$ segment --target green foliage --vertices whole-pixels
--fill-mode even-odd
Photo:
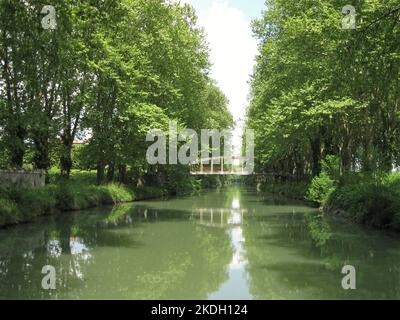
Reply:
[[[223,181],[222,178],[223,177],[210,175],[211,176],[207,176],[201,177],[200,182],[201,180],[201,186],[203,189],[218,188],[222,186],[223,185]]]
[[[339,157],[331,155],[327,155],[321,162],[321,168],[322,172],[326,173],[329,177],[337,183],[338,183],[341,177],[341,172],[340,161]]]
[[[339,183],[340,175],[340,162],[338,158],[330,155],[321,161],[321,173],[311,181],[310,187],[308,188],[306,197],[307,199],[316,203],[319,205],[324,206],[326,202],[334,191],[335,191]]]
[[[347,183],[336,190],[330,197],[325,206],[327,211],[334,214],[343,214],[348,218],[356,222],[379,228],[391,228],[400,230],[400,174],[386,174],[384,175],[353,176],[351,179],[347,179]]]
[[[79,210],[92,207],[109,204],[113,204],[127,202],[135,201],[135,195],[133,191],[122,185],[112,184],[103,185],[101,186],[89,185],[73,182],[64,182],[58,186],[57,191],[55,195],[57,208],[61,210]]]
[[[323,206],[329,198],[331,194],[335,191],[336,187],[336,183],[326,172],[322,172],[319,176],[315,177],[312,181],[306,195],[307,199],[316,203]]]
[[[152,199],[161,198],[165,195],[165,191],[159,187],[143,186],[144,187],[136,188],[135,192],[137,201],[138,200],[143,200]]]
[[[108,185],[100,187],[104,189],[104,193],[108,193],[114,203],[130,202],[135,200],[135,196],[133,192],[126,187],[122,185],[112,184],[108,184]]]
[[[18,223],[19,222],[21,221],[21,214],[18,209],[17,204],[11,200],[2,198],[0,198],[0,226]]]
[[[85,209],[103,205],[108,205],[136,201],[136,192],[126,186],[114,183],[98,186],[87,182],[94,178],[92,173],[80,173],[74,172],[72,179],[67,181],[56,177],[57,182],[44,187],[30,190],[0,189],[0,227],[6,225],[15,224],[21,222],[31,221],[40,216],[54,214],[60,211],[77,210]],[[161,191],[156,188],[147,187],[140,190],[140,198],[145,199],[163,196]]]
[[[47,187],[36,189],[38,190],[29,190],[22,192],[21,201],[17,203],[21,209],[19,210],[24,211],[24,217],[30,216],[28,217],[33,218],[46,214],[54,214],[56,211],[56,200],[55,193],[56,195],[56,190],[55,186],[47,186]]]
[[[176,195],[183,195],[192,193],[197,187],[196,181],[194,177],[190,176],[190,171],[188,167],[180,165],[172,166],[171,165],[164,169],[166,172],[167,181],[165,185],[166,190],[169,194]]]
[[[304,200],[309,184],[307,181],[287,181],[283,182],[277,181],[271,181],[267,180],[267,181],[263,183],[260,187],[262,191],[282,196],[286,198],[298,200]]]
[[[148,172],[158,173],[146,163],[146,135],[150,129],[167,130],[169,120],[177,120],[181,126],[198,130],[202,128],[228,129],[234,122],[227,108],[227,99],[209,76],[210,66],[208,49],[202,29],[197,24],[197,18],[192,6],[164,0],[81,1],[67,0],[56,0],[51,3],[56,9],[58,27],[54,30],[43,30],[40,22],[42,3],[35,1],[28,6],[23,1],[5,0],[0,3],[0,30],[3,35],[0,39],[0,59],[3,63],[0,81],[4,85],[0,93],[0,167],[20,167],[27,166],[47,170],[54,166],[59,166],[61,176],[68,178],[74,169],[97,170],[97,183],[121,182],[137,185]],[[170,180],[182,181],[178,172],[172,172]],[[84,145],[73,144],[75,140],[85,141]],[[181,192],[178,185],[170,187]]]
[[[390,171],[393,164],[399,162],[399,151],[400,105],[397,98],[399,91],[397,81],[400,71],[400,24],[397,17],[398,0],[362,0],[353,4],[357,11],[357,30],[342,30],[342,16],[343,1],[335,0],[310,1],[268,0],[263,17],[253,22],[254,35],[259,39],[259,54],[252,82],[252,98],[248,112],[247,127],[256,130],[255,144],[256,168],[260,171],[271,172],[288,175],[295,175],[299,180],[308,175],[316,176],[321,172],[320,161],[327,155],[333,154],[339,158],[341,174],[346,174],[355,170],[370,172],[375,170]]]

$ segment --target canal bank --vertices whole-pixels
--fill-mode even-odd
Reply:
[[[161,188],[149,187],[145,187],[133,189],[121,184],[111,184],[99,186],[75,184],[66,182],[61,184],[47,186],[31,190],[27,189],[2,189],[0,192],[0,228],[15,225],[21,223],[33,222],[37,217],[58,214],[65,211],[76,211],[100,206],[107,205],[131,202],[137,200],[150,199],[164,196],[164,192]]]
[[[183,181],[181,186],[171,186],[167,184],[134,186],[128,184],[114,183],[99,185],[95,184],[90,174],[82,172],[67,180],[55,180],[51,183],[43,187],[32,189],[24,189],[12,187],[0,187],[0,228],[17,225],[18,224],[32,222],[37,218],[42,216],[55,215],[67,211],[76,211],[98,207],[106,205],[112,205],[131,202],[193,193],[205,188],[214,188],[219,187],[226,183],[226,179],[222,179],[218,177],[204,177],[197,179],[189,176]]]

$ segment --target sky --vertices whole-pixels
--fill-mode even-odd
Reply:
[[[257,47],[257,41],[252,37],[251,22],[253,19],[260,18],[265,7],[264,0],[181,0],[181,4],[185,2],[190,4],[194,7],[199,18],[198,24],[204,28],[207,35],[207,39],[210,49],[210,59],[212,64],[211,77],[216,80],[218,85],[229,100],[229,109],[233,115],[235,121],[239,123],[244,119],[248,102],[250,76],[252,73],[255,62],[255,58],[258,52]],[[234,143],[236,152],[240,147],[240,138],[242,130],[240,125],[235,129],[234,138]]]

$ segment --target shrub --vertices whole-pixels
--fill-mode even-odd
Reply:
[[[307,192],[306,198],[309,200],[314,202],[321,206],[324,206],[332,194],[336,189],[340,179],[340,161],[338,157],[330,155],[328,155],[321,162],[321,172],[318,176],[313,179]]]
[[[8,199],[0,198],[0,226],[4,225],[13,224],[20,222],[22,217],[15,202],[12,201]]]
[[[333,211],[338,209],[346,212],[348,217],[354,221],[360,223],[373,227],[380,228],[389,228],[400,229],[400,175],[396,174],[388,174],[384,175],[368,176],[359,175],[358,179],[354,176],[350,179],[346,179],[347,183],[336,190],[331,196],[326,205],[328,211]]]
[[[320,205],[324,206],[327,201],[336,188],[336,183],[326,172],[322,172],[321,174],[313,179],[307,192],[306,198],[311,201],[315,202]]]

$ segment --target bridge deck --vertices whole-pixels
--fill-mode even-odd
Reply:
[[[230,175],[245,176],[252,175],[251,173],[243,172],[221,172],[219,171],[215,172],[211,172],[207,171],[209,172],[190,172],[191,175]]]

